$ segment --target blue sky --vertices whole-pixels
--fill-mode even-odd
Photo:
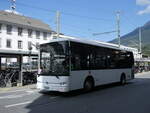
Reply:
[[[111,31],[116,29],[116,11],[121,11],[121,36],[122,36],[128,33],[133,30],[137,27],[141,26],[150,20],[150,0],[16,0],[16,10],[23,15],[39,19],[45,22],[50,25],[50,26],[54,31],[56,28],[55,21],[56,17],[55,16],[56,10],[59,10],[61,13],[61,32],[67,35],[79,37],[87,39],[91,39],[105,41],[109,41],[117,37],[116,33],[104,35],[94,36],[91,34],[95,33],[99,33],[104,32]],[[0,0],[0,10],[4,10],[9,9],[10,5],[10,0]]]

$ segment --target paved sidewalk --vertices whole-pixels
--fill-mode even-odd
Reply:
[[[0,93],[6,92],[9,91],[14,91],[18,90],[31,89],[36,89],[36,84],[32,84],[32,85],[18,86],[14,87],[10,87],[0,88]]]
[[[150,71],[145,72],[137,73],[136,72],[135,77],[138,76],[145,74],[150,74]]]

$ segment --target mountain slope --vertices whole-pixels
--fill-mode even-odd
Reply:
[[[127,46],[133,47],[137,47],[138,49],[139,39],[139,28],[137,28],[131,32],[127,34],[122,37],[121,38],[121,44]],[[148,22],[143,26],[141,27],[142,31],[142,52],[145,54],[150,55],[150,21]],[[118,40],[116,39],[109,42],[114,43],[116,43],[117,45],[118,41]]]

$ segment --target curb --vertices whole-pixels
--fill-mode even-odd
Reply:
[[[9,91],[13,88],[0,88],[0,92]]]

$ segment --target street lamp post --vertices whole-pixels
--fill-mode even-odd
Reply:
[[[118,41],[118,45],[120,49],[120,11],[115,12],[117,13],[117,29]]]
[[[142,34],[142,29],[143,28],[139,27],[139,52],[141,55],[142,51],[142,40],[141,42]]]

